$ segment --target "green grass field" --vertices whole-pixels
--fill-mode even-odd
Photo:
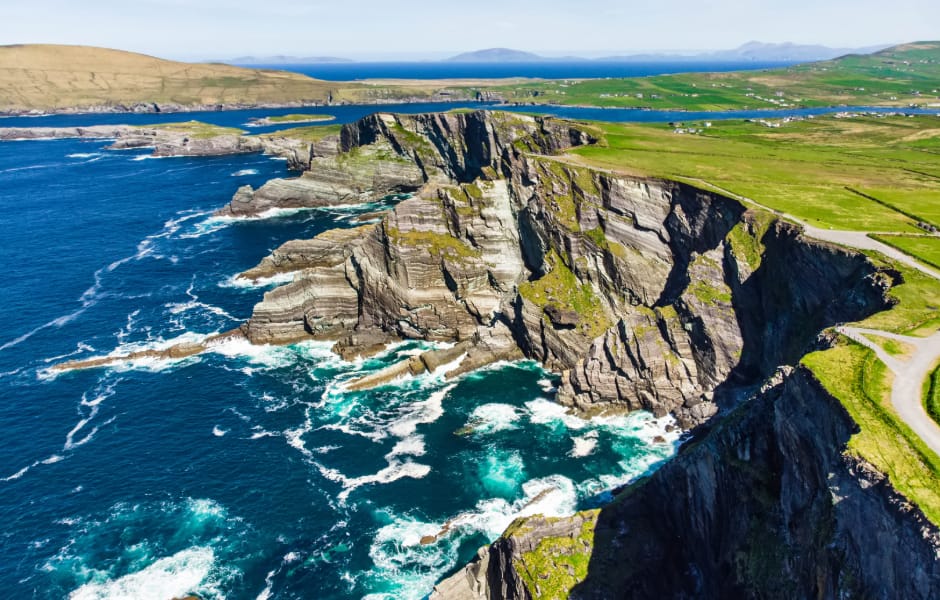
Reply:
[[[704,121],[683,122],[681,129],[697,133],[674,133],[675,128],[664,124],[593,124],[605,138],[600,144],[576,149],[572,153],[584,164],[631,174],[657,176],[681,180],[705,187],[714,186],[754,200],[774,210],[789,213],[821,228],[914,234],[920,232],[915,216],[924,219],[940,217],[940,180],[924,171],[938,168],[937,156],[922,143],[940,144],[940,118],[934,116],[838,118],[831,116],[802,120],[757,122],[737,120],[712,122],[709,128]]]
[[[940,365],[930,373],[931,374],[925,382],[923,388],[924,406],[927,412],[934,421],[940,424]]]
[[[192,120],[187,122],[165,123],[151,125],[139,126],[143,129],[152,129],[178,132],[197,139],[205,139],[225,135],[240,135],[246,132],[237,128],[223,127],[199,121]]]
[[[314,114],[289,114],[285,115],[267,117],[267,121],[274,123],[312,122],[329,121],[335,120],[335,117],[330,115]]]
[[[844,105],[867,106],[907,106],[911,104],[927,105],[940,101],[940,42],[920,42],[891,48],[871,55],[854,56],[778,69],[725,73],[693,73],[636,78],[531,82],[491,88],[509,101],[571,105],[679,110],[775,109],[781,108]]]
[[[940,237],[929,235],[874,235],[871,237],[900,250],[916,258],[927,265],[940,270]]]
[[[828,391],[842,402],[861,430],[849,440],[847,451],[869,461],[889,477],[892,484],[899,492],[916,503],[933,523],[940,523],[940,460],[896,414],[888,399],[891,375],[870,349],[843,339],[840,344],[831,349],[806,355],[801,363],[810,369]]]
[[[261,134],[262,137],[288,137],[308,142],[317,142],[330,135],[339,135],[342,125],[318,125],[316,126],[297,127]]]

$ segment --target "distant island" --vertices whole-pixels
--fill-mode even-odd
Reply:
[[[520,50],[505,48],[493,48],[463,53],[446,59],[445,62],[473,62],[480,63],[503,62],[563,62],[592,60],[610,62],[735,62],[739,61],[780,62],[802,62],[832,59],[850,54],[866,54],[887,48],[888,44],[861,48],[834,48],[821,45],[806,45],[787,42],[781,43],[767,43],[752,41],[735,48],[727,50],[691,53],[668,52],[615,55],[592,59],[574,56],[550,57]]]
[[[505,48],[492,48],[464,53],[445,59],[445,62],[472,62],[476,63],[485,62],[534,62],[550,60],[542,56],[533,53],[517,50]]]
[[[768,43],[757,41],[751,41],[732,49],[713,51],[702,51],[629,53],[592,58],[577,56],[546,56],[523,50],[499,47],[465,52],[434,62],[453,63],[525,63],[548,62],[577,62],[581,61],[654,63],[663,62],[681,63],[720,62],[802,62],[828,60],[851,54],[867,54],[887,48],[889,44],[857,48],[840,48],[814,44],[778,43]],[[245,56],[224,60],[214,60],[209,62],[243,66],[259,66],[316,64],[346,64],[360,62],[352,59],[330,56],[308,56],[276,55],[259,57]]]

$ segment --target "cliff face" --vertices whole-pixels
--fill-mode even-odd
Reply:
[[[898,275],[878,270],[862,255],[804,238],[797,228],[724,197],[675,182],[630,177],[585,169],[557,152],[593,140],[590,132],[556,120],[494,114],[474,113],[409,117],[378,115],[344,128],[334,155],[312,158],[305,185],[318,191],[304,202],[338,203],[412,191],[377,223],[286,244],[242,277],[254,279],[292,272],[294,281],[267,293],[242,331],[254,342],[281,343],[304,339],[339,340],[334,348],[345,357],[367,354],[398,338],[455,342],[448,351],[431,351],[350,386],[365,388],[389,377],[452,365],[451,376],[505,357],[531,356],[563,374],[557,399],[584,411],[649,409],[657,414],[673,413],[685,428],[706,424],[678,457],[603,509],[560,520],[534,517],[518,523],[471,564],[438,586],[437,598],[624,597],[820,597],[928,597],[938,585],[937,531],[869,466],[843,454],[856,424],[804,369],[789,369],[810,349],[828,343],[819,334],[834,323],[861,319],[888,306],[886,293]],[[263,188],[244,201],[255,204]]]
[[[473,113],[405,117],[378,114],[343,129],[335,156],[315,157],[301,179],[273,181],[244,199],[253,209],[296,205],[297,197],[285,198],[279,191],[301,185],[317,192],[304,202],[338,204],[413,190],[415,197],[400,202],[380,223],[355,230],[331,232],[307,242],[291,242],[243,277],[256,278],[292,270],[295,282],[269,292],[244,329],[254,343],[281,343],[308,338],[339,340],[338,350],[352,357],[398,337],[466,343],[468,361],[459,372],[520,352],[564,373],[558,400],[585,410],[608,406],[675,414],[685,427],[701,423],[718,410],[717,400],[801,357],[824,326],[860,317],[882,306],[887,280],[862,257],[804,240],[798,231],[763,214],[749,213],[737,202],[678,183],[595,172],[555,158],[558,151],[593,140],[590,134],[561,121],[501,114]]]
[[[842,452],[857,427],[843,408],[803,368],[784,370],[759,393],[715,426],[713,430],[650,477],[629,489],[605,509],[547,523],[538,517],[516,525],[469,566],[439,586],[433,598],[513,598],[549,597],[559,591],[580,598],[933,598],[940,587],[940,533],[871,466]],[[583,568],[565,579],[551,573],[575,552],[551,554],[551,545],[562,543],[586,555]]]

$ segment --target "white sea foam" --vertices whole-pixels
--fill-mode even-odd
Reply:
[[[102,154],[97,152],[90,153],[76,153],[68,154],[66,158],[71,158],[82,159],[98,157],[102,156]]]
[[[17,480],[27,473],[30,469],[30,468],[39,464],[38,461],[30,465],[26,466],[22,468],[18,471],[7,477],[0,478],[0,480],[5,482]]]
[[[243,169],[232,173],[231,176],[235,177],[239,177],[259,174],[259,171],[256,169]]]
[[[383,594],[372,594],[364,597],[377,599],[393,597],[408,600],[417,600],[425,597],[436,582],[457,564],[461,542],[472,536],[481,534],[490,539],[496,539],[516,517],[540,514],[547,516],[561,516],[573,514],[577,500],[575,486],[568,478],[558,475],[528,481],[523,484],[523,497],[511,502],[501,498],[482,499],[473,509],[456,515],[443,522],[437,521],[426,522],[409,515],[389,515],[391,522],[378,530],[370,545],[369,554],[375,566],[369,573],[371,580],[387,591]]]
[[[230,288],[242,288],[251,289],[282,285],[293,282],[297,274],[297,270],[296,271],[282,272],[269,277],[263,277],[255,279],[248,279],[237,276],[232,276],[219,283],[219,287]]]
[[[257,595],[257,600],[270,600],[273,588],[273,579],[276,573],[276,569],[268,572],[265,578],[265,586],[261,592]]]
[[[69,594],[70,600],[143,600],[182,597],[196,589],[207,577],[215,562],[215,554],[210,547],[194,547],[157,560],[143,570],[101,583],[89,582]]]
[[[201,310],[234,321],[241,321],[223,309],[200,301],[198,295],[194,292],[195,282],[194,276],[189,286],[185,292],[189,299],[189,301],[182,303],[168,303],[163,306],[169,310],[170,314],[176,315],[195,310]]]
[[[587,425],[587,421],[576,416],[569,414],[568,408],[550,400],[542,398],[524,403],[529,415],[529,421],[535,424],[552,425],[559,424],[569,429],[582,429]]]
[[[426,400],[415,402],[400,408],[401,417],[389,425],[388,430],[392,435],[401,438],[405,438],[414,434],[418,425],[432,423],[439,419],[444,413],[442,404],[444,399],[457,385],[452,384],[430,394]]]
[[[545,393],[552,393],[556,391],[556,388],[550,379],[546,378],[540,378],[537,383],[543,391]]]
[[[225,430],[216,425],[215,427],[214,425],[212,432],[214,436],[219,437],[223,437],[231,430]]]
[[[596,431],[592,431],[582,436],[572,438],[573,446],[568,455],[574,457],[583,457],[591,455],[595,451],[598,441],[598,434]]]
[[[426,450],[424,437],[420,435],[413,435],[403,439],[396,443],[392,450],[386,455],[386,459],[390,460],[395,457],[400,456],[422,456],[426,454]]]
[[[520,418],[520,414],[516,407],[507,404],[497,403],[491,403],[479,406],[474,409],[466,425],[467,428],[472,429],[475,434],[489,434],[504,431],[518,429],[518,422]]]
[[[356,489],[362,486],[372,484],[387,484],[403,478],[421,479],[427,476],[431,470],[429,466],[408,460],[402,461],[393,458],[388,461],[388,466],[374,474],[351,478],[334,469],[317,464],[321,473],[325,478],[341,484],[344,488],[337,497],[341,504],[345,503],[351,493]]]
[[[162,230],[155,234],[148,236],[138,243],[135,253],[112,262],[106,266],[98,269],[93,275],[94,283],[82,293],[78,300],[82,305],[71,312],[51,320],[14,339],[0,345],[0,351],[15,347],[43,330],[50,328],[59,328],[72,321],[98,302],[102,296],[103,278],[106,273],[112,272],[122,265],[135,260],[139,260],[146,257],[157,258],[161,256],[154,253],[154,245],[157,240],[170,237],[176,233],[186,221],[207,214],[198,212],[182,212],[180,217],[166,221]],[[54,378],[57,372],[43,371],[36,374],[42,379]]]

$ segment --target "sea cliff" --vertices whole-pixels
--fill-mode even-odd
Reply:
[[[556,119],[484,112],[407,116],[378,114],[344,127],[339,137],[292,149],[302,176],[240,190],[220,215],[256,216],[272,209],[331,206],[407,196],[371,223],[285,244],[240,277],[249,280],[288,276],[294,280],[268,292],[238,333],[259,344],[328,339],[345,359],[369,355],[402,338],[452,343],[446,350],[430,350],[348,386],[359,390],[405,374],[437,371],[453,377],[499,360],[530,357],[562,375],[556,399],[582,413],[645,410],[673,416],[693,437],[670,463],[619,494],[609,506],[558,520],[534,516],[516,523],[472,563],[438,586],[436,598],[633,597],[819,597],[931,597],[938,588],[938,530],[871,465],[846,453],[847,440],[858,428],[846,411],[798,362],[807,353],[834,343],[828,328],[890,307],[889,289],[901,282],[901,274],[873,263],[863,254],[806,238],[798,227],[721,195],[675,181],[624,175],[583,167],[564,150],[604,141],[591,127]]]

